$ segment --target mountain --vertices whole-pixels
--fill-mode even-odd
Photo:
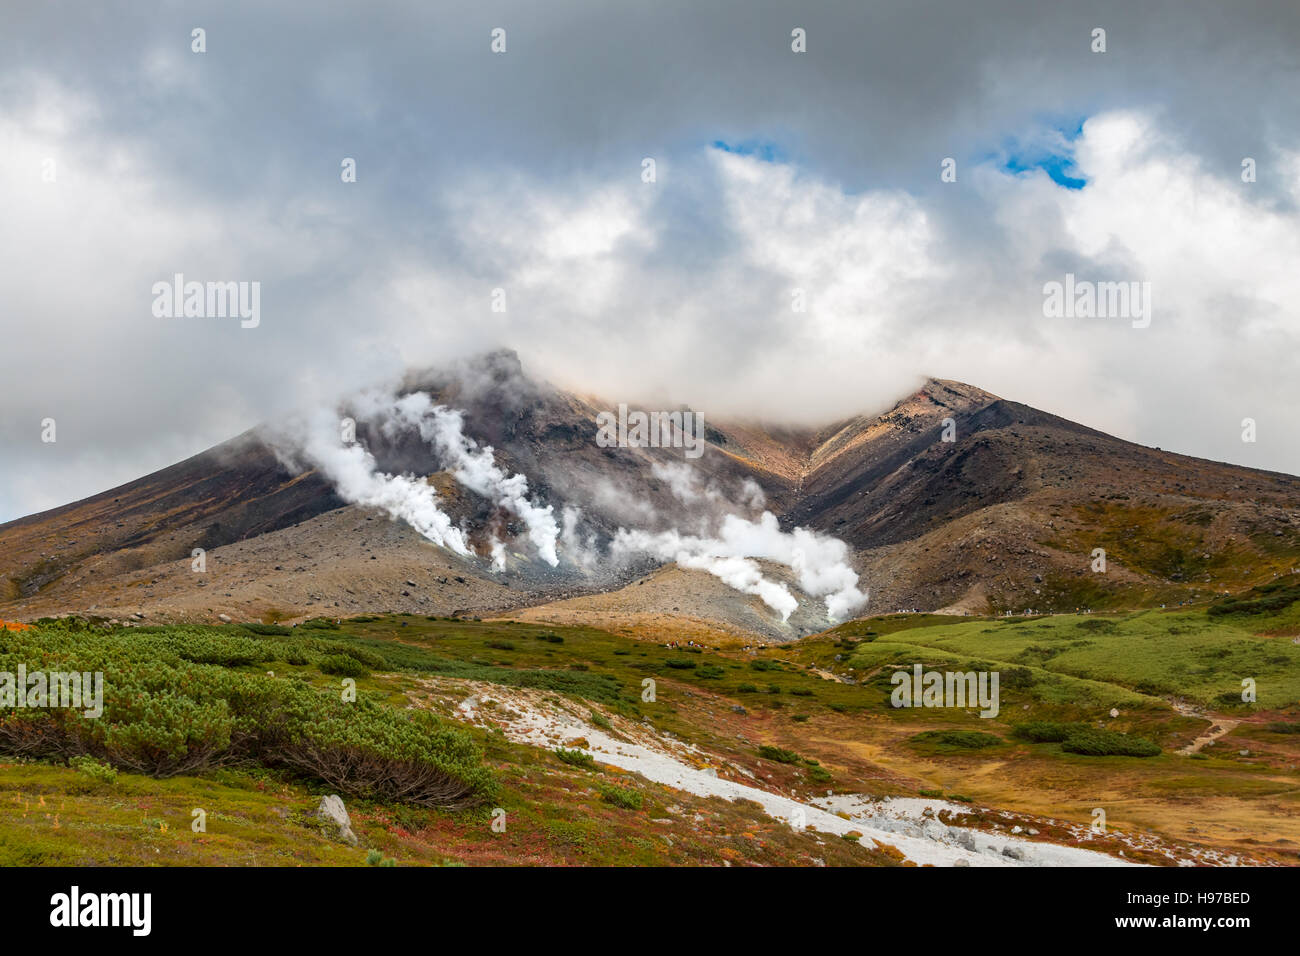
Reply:
[[[539,620],[596,623],[630,633],[786,640],[830,625],[826,607],[788,566],[760,559],[763,575],[787,588],[800,604],[786,622],[755,594],[738,591],[713,575],[644,555],[613,561],[607,550],[620,528],[701,535],[727,510],[749,520],[769,509],[785,531],[804,526],[843,541],[875,614],[905,609],[975,612],[1094,609],[1194,601],[1255,585],[1300,564],[1300,479],[1142,447],[961,383],[933,379],[882,414],[865,414],[815,430],[705,418],[707,447],[697,460],[677,448],[602,447],[595,441],[597,415],[618,405],[556,388],[527,375],[514,353],[496,351],[448,369],[412,372],[401,387],[462,411],[466,435],[492,448],[499,468],[526,476],[531,499],[551,506],[558,523],[566,508],[581,509],[580,532],[600,556],[583,564],[565,544],[554,568],[532,552],[521,516],[454,478],[442,457],[414,431],[393,431],[357,412],[357,435],[383,472],[427,477],[452,521],[467,529],[474,555],[458,556],[376,509],[349,505],[319,467],[286,451],[287,423],[271,423],[161,471],[82,501],[0,525],[0,617],[22,620],[76,611],[112,617],[288,619],[392,610],[441,616],[502,614]],[[487,557],[493,538],[506,542],[505,570],[494,572]],[[204,550],[204,573],[191,570],[193,549]],[[1106,572],[1093,571],[1095,549],[1105,549]]]

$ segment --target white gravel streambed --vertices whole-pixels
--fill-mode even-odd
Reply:
[[[959,814],[967,811],[963,806],[942,801],[899,798],[878,801],[854,795],[820,798],[806,802],[749,784],[718,777],[713,755],[635,723],[618,719],[616,736],[592,725],[575,706],[546,700],[547,695],[533,690],[474,683],[472,694],[457,706],[463,720],[498,727],[513,741],[549,749],[561,746],[584,750],[599,762],[642,775],[648,780],[699,796],[750,800],[760,805],[772,818],[812,827],[820,833],[839,836],[857,830],[864,840],[893,846],[916,865],[955,866],[1121,866],[1134,864],[1103,853],[948,825],[933,817],[940,808]]]

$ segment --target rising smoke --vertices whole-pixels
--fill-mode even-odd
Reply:
[[[414,429],[436,452],[458,483],[521,518],[540,558],[552,567],[558,565],[557,542],[561,533],[549,505],[542,507],[529,500],[527,478],[521,474],[509,475],[497,465],[492,447],[481,447],[465,435],[462,413],[433,403],[427,394],[417,392],[400,398],[369,390],[353,400],[359,415],[390,438]],[[344,500],[357,505],[382,509],[392,518],[403,520],[435,544],[468,557],[468,533],[441,510],[435,489],[420,477],[391,474],[381,471],[372,453],[358,443],[342,441],[336,418],[318,415],[291,431],[287,450],[285,434],[272,436],[287,460],[296,464],[299,455],[321,470]],[[496,536],[490,546],[493,571],[505,570],[505,543]]]
[[[480,447],[464,434],[464,418],[461,412],[434,404],[426,393],[416,392],[395,401],[393,408],[394,413],[382,426],[390,432],[402,425],[416,428],[424,440],[432,444],[451,465],[453,477],[470,490],[489,499],[518,516],[527,527],[529,536],[541,558],[552,567],[558,566],[557,541],[561,533],[550,505],[538,506],[528,498],[528,479],[522,474],[507,475],[496,463],[493,449],[489,446]]]
[[[741,593],[756,595],[786,622],[799,603],[786,584],[764,577],[759,560],[790,568],[802,592],[824,600],[829,619],[844,620],[866,603],[868,595],[858,588],[859,579],[849,562],[849,547],[841,540],[804,528],[782,531],[775,515],[765,510],[762,489],[747,479],[733,497],[683,464],[652,464],[652,472],[682,505],[669,530],[654,531],[620,526],[603,553],[596,533],[580,531],[584,514],[578,506],[564,506],[558,524],[552,507],[530,499],[528,479],[523,473],[509,474],[498,465],[492,446],[481,446],[466,434],[464,413],[433,402],[429,395],[419,391],[400,396],[370,390],[351,401],[359,416],[389,440],[414,432],[431,447],[440,463],[463,487],[519,517],[538,556],[551,567],[559,567],[561,553],[573,568],[589,575],[603,564],[622,565],[642,556],[709,573]],[[469,556],[468,533],[441,510],[436,492],[422,477],[382,472],[371,452],[359,444],[341,442],[333,417],[316,416],[295,449],[333,482],[340,496],[352,504],[378,508],[407,523],[436,544],[464,556]],[[489,547],[490,568],[498,573],[506,568],[506,543],[495,533]],[[689,522],[697,533],[683,533],[678,527]]]
[[[299,452],[320,470],[333,484],[340,497],[353,504],[381,509],[393,518],[403,520],[435,544],[461,555],[470,554],[465,535],[440,508],[435,490],[422,480],[411,476],[387,474],[379,469],[372,454],[360,445],[341,443],[337,418],[317,416],[298,432],[302,437],[300,446],[288,448],[289,455],[296,460],[295,452]]]
[[[858,576],[848,563],[848,546],[840,540],[803,528],[784,533],[773,513],[764,511],[756,522],[734,514],[725,515],[717,536],[683,535],[674,530],[656,533],[621,528],[612,545],[615,553],[644,553],[688,567],[707,571],[739,591],[757,595],[786,621],[798,604],[785,585],[765,579],[754,559],[764,559],[790,568],[795,573],[801,589],[812,596],[824,598],[829,619],[841,621],[866,603],[868,595],[857,588]]]

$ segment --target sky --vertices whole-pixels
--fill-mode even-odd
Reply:
[[[1300,4],[1278,3],[775,3],[373,2],[343,10],[308,2],[5,3],[0,41],[0,522],[69,502],[167,466],[259,423],[484,348],[514,347],[529,373],[617,402],[693,406],[715,416],[809,423],[883,410],[931,376],[956,379],[1148,446],[1300,474],[1300,70]],[[259,282],[260,319],[156,315],[154,286],[180,273],[189,281]],[[1149,291],[1149,319],[1046,315],[1044,286],[1072,275],[1082,282],[1127,282]]]

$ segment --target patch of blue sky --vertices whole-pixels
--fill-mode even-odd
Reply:
[[[755,158],[767,163],[784,162],[789,158],[783,149],[774,142],[760,139],[753,138],[731,144],[721,139],[714,140],[711,144],[713,148],[730,153]]]
[[[1002,169],[1017,175],[1037,169],[1045,173],[1056,184],[1066,189],[1079,190],[1087,186],[1087,180],[1080,174],[1075,162],[1073,145],[1082,133],[1084,118],[1063,123],[1056,123],[1036,136],[1011,141],[1002,157]]]

